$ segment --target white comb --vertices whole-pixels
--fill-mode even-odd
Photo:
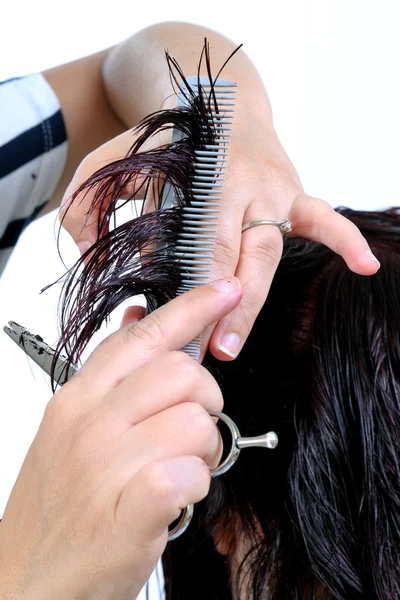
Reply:
[[[175,259],[179,262],[182,275],[182,280],[177,292],[178,295],[210,281],[212,260],[216,237],[219,213],[229,146],[230,135],[236,97],[237,83],[219,78],[214,84],[214,94],[210,95],[211,101],[210,120],[216,131],[216,143],[195,151],[195,170],[192,181],[192,191],[194,200],[190,207],[183,208],[183,229],[174,252]],[[200,353],[201,334],[181,349],[197,361]],[[168,208],[176,206],[175,191],[166,187],[160,208]],[[200,85],[207,99],[211,89],[209,77],[200,77]],[[198,95],[198,77],[188,77],[187,81],[194,93]],[[178,95],[177,106],[189,106],[185,97],[180,91]],[[179,141],[184,135],[174,128],[171,142]],[[214,96],[217,103],[215,107]]]

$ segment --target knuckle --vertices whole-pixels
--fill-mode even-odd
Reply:
[[[214,251],[213,262],[214,262],[219,272],[223,273],[226,267],[232,268],[232,264],[236,265],[238,257],[238,253],[239,249],[235,249],[232,244],[232,240],[235,239],[233,235],[228,235],[227,233],[218,231]]]
[[[203,366],[182,351],[174,351],[169,353],[165,367],[168,373],[168,378],[174,382],[174,388],[182,399],[189,398],[196,392],[196,399],[199,393],[204,393],[204,398],[211,410],[222,411],[224,402],[221,390],[217,382],[210,372]]]
[[[217,411],[222,412],[224,407],[224,401],[222,392],[220,387],[217,382],[211,374],[203,367],[202,367],[207,373],[211,379],[212,380],[213,390],[212,401],[213,399],[213,410]]]
[[[182,405],[182,416],[185,430],[192,436],[202,440],[207,443],[212,440],[215,433],[215,425],[211,417],[205,409],[200,404],[193,402],[188,402]]]
[[[254,260],[268,266],[275,266],[281,258],[283,245],[281,234],[279,232],[279,238],[271,234],[261,239],[257,239],[247,247],[243,249],[243,253],[246,259]]]
[[[201,382],[201,369],[199,364],[189,356],[180,351],[180,352],[169,353],[169,360],[170,364],[168,366],[169,376],[179,388],[181,395],[189,395]]]
[[[61,390],[51,398],[47,404],[44,411],[43,420],[53,431],[59,431],[61,426],[66,427],[71,421],[75,420],[75,415],[73,415],[68,402],[63,397]]]
[[[152,462],[144,470],[146,485],[149,489],[150,497],[155,496],[166,502],[172,502],[176,494],[176,484],[168,470],[164,464],[160,462]]]
[[[143,344],[150,349],[162,348],[165,336],[162,325],[159,317],[156,311],[146,316],[143,320],[128,325],[124,329],[130,337],[131,336],[140,343]]]

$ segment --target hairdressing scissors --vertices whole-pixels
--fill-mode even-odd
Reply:
[[[255,437],[242,437],[237,426],[231,418],[222,412],[208,411],[210,415],[218,418],[228,426],[232,439],[231,447],[227,456],[218,466],[210,470],[211,477],[216,477],[225,473],[234,465],[242,449],[252,447],[260,447],[274,449],[278,443],[278,437],[274,431]],[[34,335],[25,328],[11,320],[3,329],[11,339],[45,372],[50,376],[55,352],[39,335]],[[63,385],[78,371],[77,367],[66,368],[67,360],[64,356],[59,356],[55,365],[53,376],[56,385]],[[189,525],[193,514],[194,508],[192,504],[184,509],[176,526],[169,531],[168,540],[172,541],[184,533]]]

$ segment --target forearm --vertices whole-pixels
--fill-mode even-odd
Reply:
[[[93,150],[124,131],[126,127],[119,119],[108,102],[104,89],[102,74],[103,63],[110,50],[105,50],[81,59],[44,71],[43,75],[53,89],[59,99],[66,127],[68,140],[68,152],[67,161],[63,174],[53,195],[52,201],[47,204],[42,214],[58,206],[66,188],[73,176],[80,162]]]
[[[114,111],[127,127],[133,127],[145,116],[162,108],[175,106],[176,101],[170,79],[165,57],[165,49],[176,59],[186,76],[197,75],[200,54],[206,37],[210,44],[212,68],[214,76],[238,45],[213,30],[187,23],[169,22],[158,24],[144,29],[111,50],[104,62],[103,69],[104,90]],[[235,116],[234,137],[247,147],[268,146],[270,156],[264,158],[279,167],[286,167],[300,184],[297,174],[278,138],[273,126],[271,107],[264,85],[255,67],[244,51],[240,49],[227,64],[222,73],[221,77],[238,82],[238,89]],[[203,64],[202,75],[208,75]]]
[[[187,23],[167,22],[148,27],[117,46],[110,52],[104,63],[103,74],[106,94],[115,112],[127,126],[131,127],[148,114],[166,106],[175,106],[175,97],[169,98],[174,91],[171,84],[165,57],[165,48],[175,58],[187,76],[196,75],[201,51],[206,37],[210,44],[212,67],[214,76],[232,52],[236,49],[237,45],[220,34],[207,28]],[[239,83],[237,102],[239,110],[243,104],[253,112],[257,111],[264,120],[271,120],[271,113],[268,98],[261,80],[252,62],[241,48],[223,70],[222,77]],[[204,63],[201,75],[207,75]]]
[[[66,167],[52,199],[43,212],[53,209],[58,205],[79,164],[89,153],[127,129],[135,126],[143,117],[162,108],[175,106],[176,102],[165,58],[165,48],[176,59],[186,75],[196,75],[201,51],[206,36],[211,46],[212,73],[216,73],[237,45],[220,34],[207,28],[187,23],[169,22],[154,25],[139,32],[112,48],[44,72],[44,76],[52,87],[60,101],[68,135],[68,155]],[[246,145],[256,149],[261,136],[267,141],[273,163],[287,168],[297,177],[293,167],[278,139],[272,123],[271,109],[267,94],[255,67],[241,48],[228,63],[221,76],[239,83],[235,116],[235,135]],[[207,74],[203,67],[201,74]]]

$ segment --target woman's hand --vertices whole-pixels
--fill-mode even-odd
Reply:
[[[308,196],[302,188],[298,175],[280,143],[269,117],[267,106],[261,106],[258,117],[250,114],[247,106],[238,103],[235,119],[237,126],[229,148],[228,163],[219,220],[212,272],[212,279],[235,274],[241,282],[243,289],[243,300],[239,306],[216,325],[209,327],[202,337],[202,356],[208,343],[213,355],[223,360],[230,360],[239,353],[265,300],[282,253],[282,235],[276,226],[263,226],[252,228],[242,233],[242,225],[249,221],[264,219],[279,221],[289,216],[292,223],[293,234],[323,243],[342,256],[350,270],[363,275],[373,275],[380,265],[370,252],[368,243],[354,224],[334,211],[330,205],[322,200]],[[129,131],[117,137],[90,154],[81,164],[66,192],[62,208],[63,225],[72,236],[83,253],[96,241],[96,223],[98,214],[94,212],[88,224],[86,216],[93,198],[93,190],[83,193],[71,204],[68,199],[76,189],[99,168],[125,155],[133,143],[133,134]],[[168,141],[160,138],[157,143]]]
[[[137,308],[128,312],[130,323],[108,338],[98,347],[83,367],[48,403],[41,425],[28,453],[10,497],[0,527],[0,584],[3,597],[15,600],[53,600],[57,598],[90,598],[98,600],[131,600],[136,597],[153,570],[166,545],[168,525],[179,516],[181,509],[204,498],[208,492],[210,481],[209,467],[217,466],[221,455],[221,443],[217,428],[206,410],[221,411],[223,404],[221,392],[213,377],[195,361],[179,350],[206,327],[222,318],[239,304],[242,293],[238,280],[231,278],[198,288],[179,297],[141,320]]]

